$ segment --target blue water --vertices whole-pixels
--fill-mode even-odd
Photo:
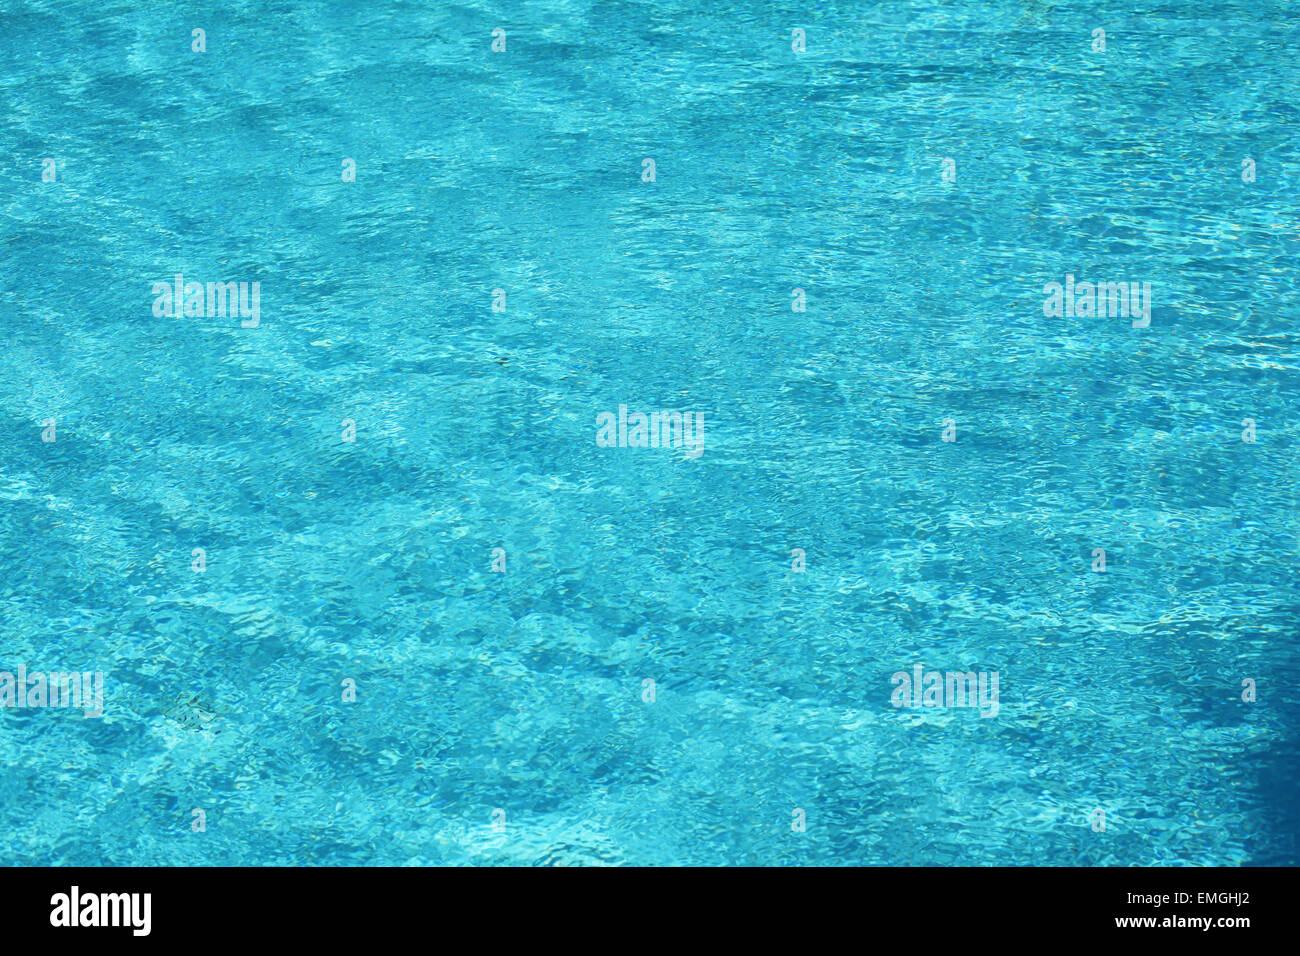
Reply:
[[[0,862],[28,864],[1296,864],[1300,709],[1300,272],[1300,7],[1272,0],[769,2],[88,3],[0,2],[0,669],[103,671],[104,717],[53,707],[0,708]],[[924,668],[998,673],[999,710],[893,706],[891,674]],[[596,416],[619,409],[702,413],[702,450],[598,446]],[[1082,280],[1151,283],[1149,328],[1113,315],[1045,316],[1045,284]],[[155,314],[155,282],[260,282],[258,325],[234,316]]]

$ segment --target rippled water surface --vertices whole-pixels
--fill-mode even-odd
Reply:
[[[105,717],[52,708],[0,709],[0,851],[5,862],[53,864],[1296,864],[1300,602],[1299,7],[1272,0],[893,2],[132,3],[0,2],[0,670],[102,670]],[[999,674],[999,710],[893,707],[892,675],[914,666]],[[598,447],[596,417],[620,407],[702,413],[702,451]],[[1149,328],[1118,316],[1044,315],[1044,285],[1067,277],[1152,284]],[[260,318],[154,315],[154,283],[187,280],[260,282]]]

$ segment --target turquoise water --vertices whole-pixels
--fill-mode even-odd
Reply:
[[[109,3],[0,2],[0,669],[103,671],[104,717],[53,707],[0,709],[0,860],[36,864],[1293,864],[1297,862],[1300,305],[1299,8],[1286,2],[986,3]],[[997,716],[957,707],[893,707],[891,677],[916,665],[999,675]],[[1044,286],[1067,277],[1151,284],[1148,328],[1116,315],[1046,315]],[[702,414],[700,449],[601,447],[596,416],[620,409]],[[176,273],[191,281],[260,283],[258,319],[154,307]]]

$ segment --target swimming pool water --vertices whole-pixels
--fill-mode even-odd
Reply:
[[[0,2],[0,669],[103,671],[104,717],[53,707],[0,708],[0,857],[5,863],[102,865],[319,864],[1295,864],[1297,859],[1300,302],[1298,7],[1273,0],[1138,0],[1122,6],[1034,0],[851,2],[80,3]],[[894,676],[916,666],[999,675],[997,715],[959,707],[894,707]],[[1150,283],[1148,326],[1128,315],[1052,311],[1047,285],[1074,281]],[[598,441],[598,415],[693,412],[700,450]],[[157,307],[177,273],[188,281],[259,284],[258,314]]]

